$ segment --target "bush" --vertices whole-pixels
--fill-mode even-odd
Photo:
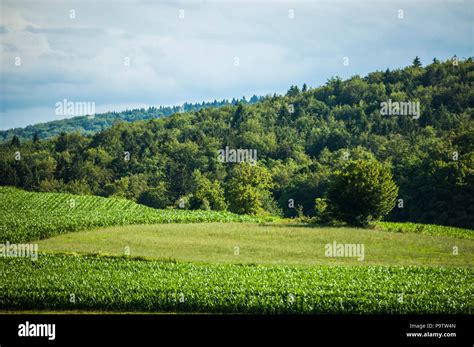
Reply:
[[[65,185],[64,191],[68,193],[79,195],[88,195],[92,194],[92,190],[89,185],[84,178],[80,180],[73,180],[69,182]]]
[[[106,184],[103,189],[105,196],[109,196],[125,198],[131,200],[137,201],[140,196],[144,191],[149,189],[147,182],[149,178],[144,174],[134,174],[136,175],[126,176],[116,180],[112,183]]]
[[[320,198],[316,198],[315,201],[315,217],[316,221],[323,223],[326,223],[330,221],[330,217],[328,214],[328,203],[327,199]]]
[[[371,221],[375,221],[380,219],[391,211],[395,205],[398,192],[398,188],[393,180],[389,168],[374,160],[359,160],[349,162],[343,169],[336,172],[330,180],[328,192],[328,201],[329,215],[335,219],[343,221],[351,225],[360,226],[365,226]]]
[[[262,207],[265,212],[267,212],[268,215],[282,217],[283,215],[283,210],[279,207],[278,202],[274,199],[272,194],[268,191],[264,191],[262,195]]]
[[[42,181],[41,181],[39,185],[38,190],[40,192],[60,192],[65,190],[65,185],[63,181],[62,180],[52,179],[46,179]]]
[[[163,186],[158,186],[160,187],[153,188],[145,191],[140,194],[138,201],[141,204],[155,208],[162,209],[168,206],[170,202],[168,198],[165,190]]]

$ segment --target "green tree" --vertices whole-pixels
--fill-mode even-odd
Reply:
[[[20,147],[21,143],[20,145],[20,140],[18,136],[16,135],[14,135],[10,143],[11,146],[14,147],[18,147],[16,148]]]
[[[271,176],[269,172],[265,167],[257,165],[253,165],[243,162],[242,163],[236,164],[231,173],[231,178],[228,185],[228,200],[230,204],[230,210],[236,213],[245,214],[259,214],[264,213],[264,200],[269,192],[273,185]]]
[[[220,184],[217,180],[212,181],[207,178],[201,174],[200,170],[194,170],[193,175],[194,187],[193,194],[189,201],[191,209],[218,210],[225,210],[227,207],[224,196],[224,191]]]
[[[33,137],[32,139],[33,143],[38,143],[40,140],[38,131],[36,131],[35,133],[34,131]]]
[[[88,195],[93,193],[88,183],[85,179],[81,179],[79,180],[72,180],[66,184],[64,190],[69,193],[73,194],[82,195]]]
[[[66,188],[62,180],[52,179],[45,179],[40,182],[38,190],[41,192],[62,192],[66,191]]]
[[[289,90],[288,90],[286,95],[290,97],[294,97],[298,95],[300,92],[299,88],[295,84],[295,86],[292,85]]]
[[[165,182],[160,182],[162,183],[157,186],[141,193],[138,199],[139,203],[152,207],[162,209],[167,207],[170,203],[166,189]]]
[[[417,56],[416,56],[413,61],[412,65],[415,67],[420,67],[422,66],[420,58]]]
[[[392,178],[391,172],[389,168],[374,160],[358,160],[356,161],[351,161],[340,170],[335,173],[330,181],[327,195],[329,204],[329,213],[335,219],[344,221],[351,225],[362,226],[366,225],[371,221],[378,220],[390,212],[395,205],[398,192],[398,188]]]
[[[235,112],[231,120],[231,125],[233,128],[237,128],[239,127],[241,122],[244,121],[244,120],[246,116],[246,111],[241,103],[239,103],[236,108]]]

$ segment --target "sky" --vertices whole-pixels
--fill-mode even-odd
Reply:
[[[162,105],[172,105],[254,95],[283,94],[292,85],[320,86],[333,76],[345,78],[358,74],[362,76],[372,71],[398,68],[410,65],[415,56],[419,56],[423,64],[429,64],[434,57],[443,60],[452,58],[454,54],[461,58],[473,57],[474,0],[313,0],[272,1],[268,0],[242,1],[192,0],[184,1],[28,0],[0,0],[0,130],[64,118],[64,114],[55,111],[58,101],[94,103],[96,113]]]

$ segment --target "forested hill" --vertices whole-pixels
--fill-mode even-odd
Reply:
[[[319,88],[293,87],[283,96],[268,96],[251,105],[230,105],[173,115],[169,117],[131,123],[120,123],[92,136],[65,134],[53,139],[21,142],[17,139],[1,146],[0,185],[14,185],[31,190],[56,191],[124,197],[157,207],[173,206],[187,208],[226,209],[239,213],[247,211],[280,213],[290,216],[297,213],[314,214],[315,198],[326,196],[328,179],[348,161],[359,159],[375,159],[390,167],[399,190],[396,206],[386,219],[474,227],[474,132],[472,119],[474,100],[474,61],[470,59],[459,61],[434,62],[423,68],[417,58],[411,66],[401,69],[374,72],[365,77],[356,76],[344,81],[334,78]],[[230,162],[233,156],[218,156],[228,146],[229,150],[244,149],[257,154],[257,165],[247,167]]]
[[[0,130],[0,142],[10,141],[15,135],[21,140],[31,140],[34,138],[45,139],[65,133],[77,132],[81,134],[94,134],[111,126],[116,122],[120,121],[129,122],[165,117],[178,112],[196,111],[203,108],[216,107],[239,103],[256,103],[260,98],[254,95],[247,101],[244,96],[242,99],[234,99],[230,101],[226,99],[218,101],[195,103],[185,103],[180,106],[163,107],[165,106],[144,108],[124,111],[120,112],[109,112],[95,115],[91,117],[87,115],[79,116],[32,125],[22,128],[16,128],[5,130]]]

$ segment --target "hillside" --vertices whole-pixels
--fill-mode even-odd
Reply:
[[[158,210],[141,205],[129,200],[57,193],[34,193],[12,188],[0,187],[0,209],[2,213],[2,218],[0,222],[0,242],[24,242],[42,239],[65,233],[108,226],[138,224],[171,223],[231,222],[256,222],[266,220],[270,222],[271,218],[259,218],[236,215],[228,212],[212,211]]]
[[[375,160],[390,168],[399,191],[396,205],[385,220],[406,221],[474,228],[474,132],[472,119],[474,100],[474,61],[470,58],[455,65],[450,61],[440,62],[436,60],[425,68],[415,64],[402,69],[373,72],[364,77],[356,76],[344,81],[332,77],[324,86],[313,88],[292,86],[284,96],[268,96],[253,104],[230,105],[177,114],[164,118],[117,124],[90,137],[74,134],[65,134],[49,140],[14,142],[0,146],[0,184],[17,186],[30,190],[122,197],[158,208],[182,206],[187,209],[229,210],[233,212],[294,216],[298,214],[315,215],[315,198],[325,198],[332,175],[353,160]],[[229,151],[239,149],[255,156],[256,164],[246,168],[233,162]],[[409,103],[411,113],[405,114],[393,106]]]
[[[62,133],[69,133],[76,132],[85,135],[90,135],[101,131],[112,126],[115,122],[131,122],[166,117],[178,112],[183,112],[196,111],[204,108],[219,107],[232,104],[239,102],[247,103],[244,96],[244,99],[223,100],[219,101],[196,103],[185,103],[181,106],[163,107],[150,107],[147,109],[136,109],[119,112],[109,112],[95,115],[91,117],[87,115],[79,116],[32,125],[22,128],[16,128],[5,130],[0,130],[0,142],[11,141],[15,136],[22,140],[32,140],[35,136],[40,139],[45,139],[60,135]],[[252,103],[257,102],[259,98],[254,96],[247,102]]]

